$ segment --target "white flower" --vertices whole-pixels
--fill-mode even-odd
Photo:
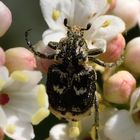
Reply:
[[[104,132],[107,137],[111,140],[140,140],[140,124],[138,120],[134,120],[133,114],[134,116],[134,114],[139,112],[140,110],[140,88],[137,88],[132,95],[130,103],[130,111],[125,110],[121,110],[119,111],[114,115],[106,122]],[[139,117],[138,119],[140,119]]]
[[[19,140],[29,140],[33,138],[34,136],[33,128],[31,124],[36,125],[46,117],[47,117],[49,112],[48,109],[48,98],[45,91],[45,87],[42,85],[38,85],[38,82],[41,80],[42,76],[40,72],[34,71],[14,71],[9,77],[9,73],[6,67],[2,66],[1,68],[0,66],[0,128],[2,128],[5,134],[12,138],[12,139]]]
[[[67,124],[63,123],[59,124],[57,124],[51,128],[51,129],[49,133],[49,138],[46,140],[74,140],[74,139],[69,137],[68,134],[68,130],[69,128]]]
[[[139,0],[116,0],[116,2],[115,6],[112,10],[111,13],[123,19],[126,24],[126,29],[128,30],[136,26],[137,22],[140,26],[140,2]],[[129,10],[127,9],[131,9],[131,11]]]
[[[92,129],[94,122],[94,118],[95,118],[94,114],[82,120],[79,125],[80,127],[79,126],[80,131],[81,131],[79,136],[76,138],[71,138],[69,134],[70,125],[65,123],[57,124],[51,128],[50,132],[49,133],[49,138],[46,140],[76,140],[74,139],[79,140],[83,140],[89,137],[90,137],[90,132],[92,136],[93,135],[96,135],[92,133]],[[109,117],[116,112],[116,109],[114,108],[105,108],[104,110],[100,112],[100,122],[99,124],[101,128],[99,133],[99,138],[100,136],[99,140],[106,140],[108,139],[104,136],[102,126],[103,128],[104,124]]]
[[[95,47],[103,48],[102,49],[104,52],[106,49],[106,41],[108,41],[115,37],[120,33],[124,31],[125,27],[124,22],[119,18],[114,16],[108,15],[103,15],[108,9],[108,5],[107,0],[52,0],[40,0],[40,3],[42,11],[44,18],[47,23],[49,27],[49,29],[44,32],[43,37],[44,44],[47,45],[49,41],[57,41],[57,42],[62,38],[66,36],[67,29],[66,28],[63,23],[65,17],[66,18],[68,19],[68,24],[71,26],[75,25],[83,27],[86,27],[87,24],[90,23],[92,24],[91,28],[87,31],[85,33],[84,37],[88,44],[89,49],[93,49]]]

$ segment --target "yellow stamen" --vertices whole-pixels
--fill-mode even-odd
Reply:
[[[77,120],[77,122],[70,122],[69,135],[69,137],[74,138],[79,136],[80,134],[80,124]]]
[[[79,122],[77,121],[75,122],[71,122],[71,125],[74,127],[79,127]]]
[[[38,110],[39,111],[35,113],[32,117],[32,123],[33,125],[37,125],[38,124],[50,114],[49,110],[46,110],[46,108],[41,108]]]
[[[103,23],[102,27],[104,28],[108,27],[111,23],[113,21],[109,20],[107,20]]]
[[[94,127],[96,126],[92,127],[90,134],[92,139],[95,140],[96,138],[96,132],[98,131],[95,131],[99,128],[98,127]]]
[[[69,130],[69,137],[74,138],[79,136],[80,132],[79,128],[77,127],[70,127]]]
[[[26,82],[30,79],[26,76],[28,75],[25,75],[25,73],[21,71],[15,71],[11,74],[11,78],[15,80],[16,81],[22,82]]]
[[[55,9],[54,11],[53,9],[52,15],[52,19],[55,21],[59,18],[61,13],[60,12],[60,11]]]
[[[107,1],[110,5],[112,2],[112,0],[107,0]]]
[[[40,84],[42,85],[39,85],[39,88],[37,96],[37,101],[39,106],[41,107],[45,107],[48,102],[46,101],[48,101],[45,88],[44,85]]]
[[[10,134],[14,134],[16,130],[16,126],[13,124],[9,124],[7,125],[5,130]]]
[[[2,79],[0,77],[0,91],[2,89],[6,82]]]

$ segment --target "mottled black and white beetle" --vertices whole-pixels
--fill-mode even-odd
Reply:
[[[114,65],[114,63],[112,64],[106,64],[103,62],[95,58],[95,54],[96,55],[104,52],[99,48],[98,50],[98,48],[93,51],[88,50],[87,44],[84,38],[83,39],[84,31],[90,29],[91,25],[92,24],[87,24],[87,28],[82,28],[78,26],[74,26],[72,27],[68,26],[67,21],[67,19],[64,19],[64,24],[67,28],[67,37],[62,39],[58,42],[49,42],[48,45],[50,48],[55,49],[57,53],[55,54],[47,55],[36,51],[32,46],[32,45],[28,39],[28,34],[29,30],[25,32],[25,38],[28,46],[34,54],[42,58],[47,59],[54,59],[58,62],[57,63],[50,66],[48,71],[47,78],[46,88],[49,99],[50,109],[52,113],[58,117],[60,117],[64,118],[68,120],[77,121],[81,120],[84,117],[91,114],[92,113],[94,108],[95,108],[95,122],[96,140],[98,139],[99,114],[98,109],[98,105],[97,98],[95,93],[96,89],[96,73],[94,69],[90,66],[87,64],[88,59],[91,59],[96,63],[103,66],[107,66],[110,67]]]

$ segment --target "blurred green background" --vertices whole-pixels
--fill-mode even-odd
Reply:
[[[39,3],[39,0],[2,0],[9,8],[10,9],[12,13],[13,21],[11,26],[6,34],[1,38],[0,39],[0,46],[4,49],[6,50],[7,48],[16,47],[26,47],[26,43],[24,37],[24,32],[28,29],[32,28],[32,31],[30,35],[30,41],[31,39],[33,44],[37,42],[42,39],[42,33],[48,28],[42,16]],[[49,117],[43,121],[37,126],[34,127],[35,132],[36,134],[36,138],[33,140],[44,140],[48,135],[49,129],[55,124],[59,122],[54,116],[50,115],[50,117]],[[140,31],[138,28],[138,26],[136,26],[136,27],[132,29],[126,34],[124,34],[125,37],[127,42],[133,38],[139,36],[140,36]],[[5,140],[8,140],[8,138],[5,138]]]
[[[0,44],[3,48],[7,49],[6,48],[22,46],[26,46],[25,40],[24,37],[24,32],[28,29],[32,28],[31,39],[34,43],[41,39],[43,31],[47,29],[47,25],[44,20],[41,13],[39,2],[39,0],[2,0],[9,8],[11,10],[13,19],[12,24],[8,31],[0,40]]]

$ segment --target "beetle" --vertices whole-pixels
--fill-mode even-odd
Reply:
[[[95,94],[96,88],[96,81],[97,79],[96,72],[93,67],[88,64],[88,60],[90,59],[94,62],[102,66],[109,67],[116,65],[115,63],[105,63],[96,58],[95,56],[104,52],[101,48],[97,48],[93,50],[89,50],[86,42],[83,36],[85,31],[90,29],[91,25],[92,24],[88,23],[86,28],[78,27],[80,26],[75,26],[69,27],[66,17],[63,22],[67,29],[67,37],[63,38],[58,42],[49,41],[48,47],[54,49],[56,53],[50,55],[44,54],[35,50],[32,45],[28,38],[29,30],[25,31],[25,39],[28,46],[34,54],[42,58],[47,59],[54,59],[57,63],[51,65],[48,70],[47,77],[46,88],[49,99],[50,110],[55,116],[67,119],[67,120],[78,121],[91,114],[94,109],[95,113],[95,123],[96,139],[98,139],[99,114],[98,107],[97,95]]]

